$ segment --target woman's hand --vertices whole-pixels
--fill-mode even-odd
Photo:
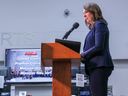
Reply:
[[[83,58],[85,57],[85,53],[83,52],[80,54],[82,59]]]
[[[85,55],[84,57],[84,52],[83,52],[79,55],[81,55],[81,62],[84,63],[86,62],[85,57],[84,59]]]

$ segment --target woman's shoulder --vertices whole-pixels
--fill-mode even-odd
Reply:
[[[101,20],[97,20],[95,23],[94,27],[99,29],[103,28],[103,29],[107,28],[107,24],[108,25],[106,21],[103,19],[99,19]]]
[[[108,25],[106,21],[104,20],[97,20],[95,23],[94,28],[99,30],[106,31],[104,32],[108,31],[108,26],[106,25]]]
[[[101,20],[96,20],[95,23],[95,25],[103,24],[108,25],[107,21],[103,19],[99,19]]]

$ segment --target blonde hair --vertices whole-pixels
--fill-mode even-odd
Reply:
[[[84,11],[87,12],[91,12],[92,13],[94,17],[94,21],[101,19],[104,19],[102,15],[102,12],[99,6],[95,3],[87,3],[89,4],[85,4],[84,7]]]
[[[99,6],[95,3],[87,3],[89,4],[85,4],[84,7],[84,12],[91,12],[92,13],[94,18],[94,22],[98,20],[102,20],[103,21],[107,24],[107,22],[104,18],[102,14],[102,12]],[[85,21],[85,23],[88,27],[90,30],[93,26],[89,24]]]

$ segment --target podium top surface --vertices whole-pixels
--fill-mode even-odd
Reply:
[[[81,42],[73,41],[60,39],[55,39],[55,42],[59,43],[73,50],[78,53],[80,53]]]
[[[76,52],[73,50],[72,50],[69,48],[59,43],[42,43],[42,44],[41,48],[42,46],[41,50],[42,54],[42,59],[46,59],[59,60],[66,60],[75,59],[79,59],[80,58],[80,54]]]
[[[81,57],[79,53],[75,51],[70,48],[63,45],[59,43],[42,43],[41,46],[41,59],[43,66],[52,66],[52,62],[55,61],[60,61],[58,62],[62,61],[60,62],[64,61],[68,61],[66,60],[71,61],[72,64],[76,66],[76,65],[80,64],[80,59]]]

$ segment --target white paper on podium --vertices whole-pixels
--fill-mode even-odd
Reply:
[[[80,87],[84,87],[84,74],[78,74],[77,72],[76,77],[76,86]]]
[[[0,76],[0,88],[4,88],[4,76]]]

